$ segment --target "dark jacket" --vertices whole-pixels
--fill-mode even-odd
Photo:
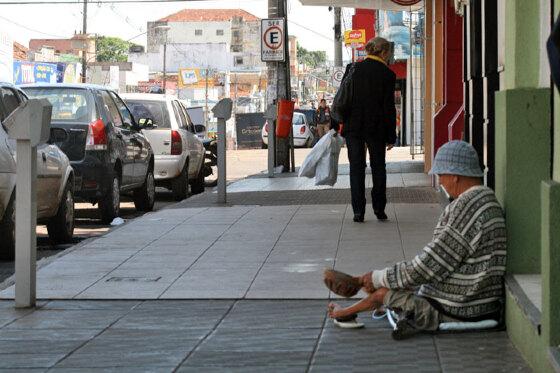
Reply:
[[[352,76],[353,80],[353,92],[352,107],[348,122],[344,124],[343,131],[343,136],[373,136],[375,139],[388,144],[394,144],[396,141],[396,109],[394,100],[396,76],[394,72],[382,62],[370,59],[366,59],[363,61],[355,64],[355,69]]]
[[[315,117],[315,123],[318,124],[326,124],[330,123],[331,116],[330,113],[330,109],[327,107],[324,108],[320,107],[316,110]]]

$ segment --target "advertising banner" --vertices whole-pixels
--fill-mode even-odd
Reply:
[[[57,64],[20,61],[13,61],[13,82],[17,85],[21,84],[42,83],[57,83],[58,68]]]
[[[362,47],[366,42],[366,31],[363,29],[358,29],[356,30],[346,30],[344,34],[344,41],[346,45],[353,45],[357,46],[362,43]]]
[[[417,39],[415,34],[423,32],[421,29],[423,13],[416,13],[393,11],[386,11],[380,10],[378,13],[379,31],[379,35],[394,43],[394,60],[405,60],[411,57],[411,43],[413,43],[413,52],[414,56],[422,56],[421,48],[416,43]],[[412,25],[413,36],[411,39],[411,27]]]
[[[13,83],[13,41],[10,35],[6,32],[4,32],[0,27],[0,81],[4,82]]]
[[[237,145],[239,149],[249,149],[260,148],[262,144],[262,139],[261,134],[262,128],[265,122],[264,113],[246,113],[242,114],[236,114],[235,118],[237,139]]]
[[[179,69],[179,75],[178,84],[179,88],[205,88],[206,84],[206,74],[208,70],[208,83],[209,87],[213,87],[219,85],[224,85],[222,80],[223,78],[212,69],[187,68]]]

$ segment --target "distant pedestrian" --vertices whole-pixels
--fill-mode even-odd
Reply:
[[[315,116],[315,121],[317,128],[317,132],[319,139],[328,132],[330,128],[331,118],[330,109],[327,105],[325,99],[321,99],[319,107],[316,111]]]
[[[363,222],[366,208],[365,185],[366,147],[369,152],[373,178],[372,200],[374,212],[378,220],[386,220],[385,208],[387,203],[386,196],[386,165],[385,161],[386,151],[392,149],[396,141],[396,112],[394,92],[395,88],[396,75],[387,65],[392,53],[390,44],[385,38],[377,37],[370,40],[366,45],[367,56],[365,60],[354,64],[354,71],[351,77],[353,85],[353,91],[351,109],[341,134],[346,138],[350,168],[350,178],[352,201],[355,222]]]

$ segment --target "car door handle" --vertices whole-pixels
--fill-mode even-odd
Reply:
[[[47,161],[47,157],[46,157],[45,153],[40,153],[42,154],[42,158],[43,162],[46,162]]]

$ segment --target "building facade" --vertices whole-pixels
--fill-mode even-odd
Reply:
[[[236,9],[185,9],[154,22],[148,22],[147,45],[147,54],[156,54],[161,56],[163,52],[163,45],[168,44],[167,52],[173,54],[176,50],[180,54],[186,54],[190,50],[194,48],[199,50],[198,55],[194,56],[194,60],[186,56],[185,58],[190,65],[183,64],[182,68],[210,68],[221,69],[225,68],[239,70],[260,70],[265,66],[260,60],[260,19],[244,10]],[[162,30],[159,26],[167,26],[169,30]],[[151,71],[155,71],[151,64],[150,67]]]

